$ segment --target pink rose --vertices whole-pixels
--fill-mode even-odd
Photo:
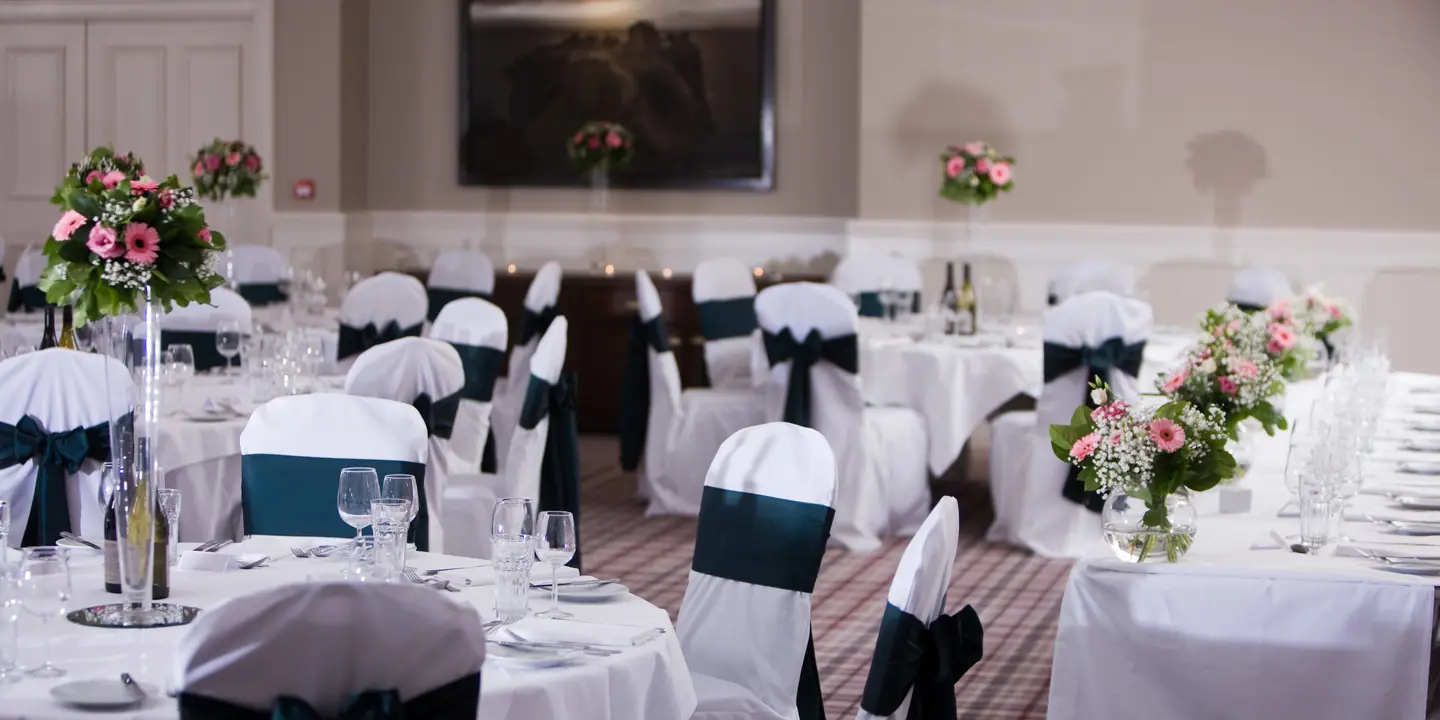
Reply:
[[[119,171],[112,171],[103,175],[102,182],[106,189],[111,189],[117,186],[121,182],[126,180],[125,174]]]
[[[245,164],[248,170],[255,172],[259,171],[261,167],[261,159],[259,155],[253,153],[246,157]]]
[[[1084,460],[1094,452],[1099,442],[1099,437],[1094,433],[1090,433],[1076,441],[1072,447],[1069,454],[1071,458],[1078,462]]]
[[[212,237],[210,228],[206,226],[197,232],[197,237],[204,242],[208,244],[212,243]]]
[[[946,174],[951,178],[957,178],[960,173],[965,169],[965,161],[963,157],[957,155],[950,158],[946,164]]]
[[[598,149],[601,142],[599,136],[595,137],[591,137],[588,141],[588,146],[592,149]]]
[[[573,139],[573,144],[579,145],[584,142],[585,137],[583,132],[577,132]]]
[[[84,225],[88,220],[83,214],[73,210],[67,210],[57,222],[52,230],[52,237],[58,241],[68,241],[74,232]]]
[[[1187,373],[1183,370],[1174,373],[1167,377],[1162,386],[1162,392],[1166,394],[1171,394],[1175,392],[1183,385],[1187,378]]]
[[[226,164],[233,167],[239,165],[242,157],[240,153],[231,151],[226,157]]]
[[[198,178],[203,176],[205,172],[203,165],[201,161],[197,161],[193,168],[193,175]]]
[[[1271,304],[1268,310],[1271,317],[1276,320],[1287,320],[1291,317],[1292,311],[1290,299],[1280,299]]]
[[[131,182],[131,188],[132,194],[139,195],[146,193],[155,191],[159,187],[159,183],[146,176],[145,176]]]
[[[127,163],[130,161],[130,157],[128,153],[116,154],[115,158],[118,162]]]
[[[993,163],[987,158],[981,156],[976,162],[975,170],[981,174],[986,174],[990,172]]]
[[[1201,347],[1199,351],[1196,354],[1196,358],[1202,361],[1210,357],[1211,351],[1209,347]]]
[[[1234,379],[1228,376],[1222,376],[1218,378],[1218,383],[1221,390],[1224,394],[1231,395],[1235,395],[1238,391],[1238,385]]]
[[[163,209],[169,209],[173,206],[175,198],[174,192],[170,189],[165,189],[159,193],[158,198],[159,205]]]
[[[207,170],[211,172],[217,171],[221,165],[221,160],[220,156],[213,154],[209,154],[204,157],[204,162]]]
[[[1338,319],[1342,318],[1342,312],[1339,306],[1335,304],[1326,305],[1326,310],[1332,319]]]
[[[1242,358],[1236,360],[1232,365],[1232,369],[1236,375],[1246,378],[1254,378],[1258,376],[1258,367],[1252,362]]]
[[[1003,186],[1009,184],[1012,178],[1012,168],[1008,163],[1002,162],[996,162],[990,171],[990,178],[996,185]]]
[[[622,139],[617,133],[611,132],[606,137],[606,143],[613,148],[619,148],[622,144]]]
[[[1149,428],[1149,434],[1151,438],[1161,450],[1170,453],[1176,452],[1183,447],[1186,436],[1183,428],[1172,420],[1168,418],[1160,418],[1153,421]]]
[[[125,259],[143,265],[153,265],[158,257],[158,248],[160,240],[158,233],[155,229],[143,223],[131,223],[125,229],[124,239],[126,248]]]
[[[91,170],[86,176],[84,182],[87,186],[92,183],[98,181],[103,181],[104,173],[99,170]]]
[[[1294,346],[1297,341],[1297,337],[1294,331],[1290,326],[1281,324],[1272,324],[1269,329],[1271,334],[1271,344],[1276,345],[1283,349],[1288,349]]]
[[[978,156],[986,154],[986,148],[984,142],[969,142],[964,145],[964,151],[971,156]]]
[[[96,224],[91,230],[86,244],[89,249],[101,258],[112,259],[120,256],[124,251],[117,241],[116,231],[112,228]]]

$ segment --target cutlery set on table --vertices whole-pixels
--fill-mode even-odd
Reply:
[[[1338,552],[1375,561],[1377,569],[1406,574],[1440,577],[1440,386],[1420,386],[1408,391],[1412,397],[1405,410],[1411,417],[1382,423],[1365,470],[1365,485],[1354,503],[1360,517],[1370,524],[1349,527],[1356,537],[1344,537]]]

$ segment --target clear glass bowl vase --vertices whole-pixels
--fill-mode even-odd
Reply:
[[[1146,523],[1145,516],[1149,508],[1144,500],[1121,492],[1112,492],[1107,498],[1102,510],[1102,530],[1105,542],[1115,556],[1122,561],[1134,563],[1167,561],[1176,562],[1188,552],[1196,535],[1197,517],[1188,489],[1182,488],[1164,499],[1169,527],[1156,527]]]

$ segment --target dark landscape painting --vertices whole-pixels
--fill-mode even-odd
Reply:
[[[635,136],[636,156],[627,168],[613,172],[610,181],[616,187],[720,188],[770,191],[774,182],[774,0],[461,0],[460,183],[468,185],[535,186],[583,186],[590,181],[571,167],[565,143],[587,120],[623,123]]]

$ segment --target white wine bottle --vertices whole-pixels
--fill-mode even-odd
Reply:
[[[978,330],[977,296],[971,280],[971,270],[969,262],[963,264],[963,279],[959,294],[957,316],[958,333],[964,335],[974,335]]]
[[[946,277],[945,284],[940,301],[941,311],[944,323],[944,333],[949,336],[957,333],[957,322],[956,317],[959,312],[959,293],[955,285],[954,268],[954,261],[947,261],[946,268]]]

